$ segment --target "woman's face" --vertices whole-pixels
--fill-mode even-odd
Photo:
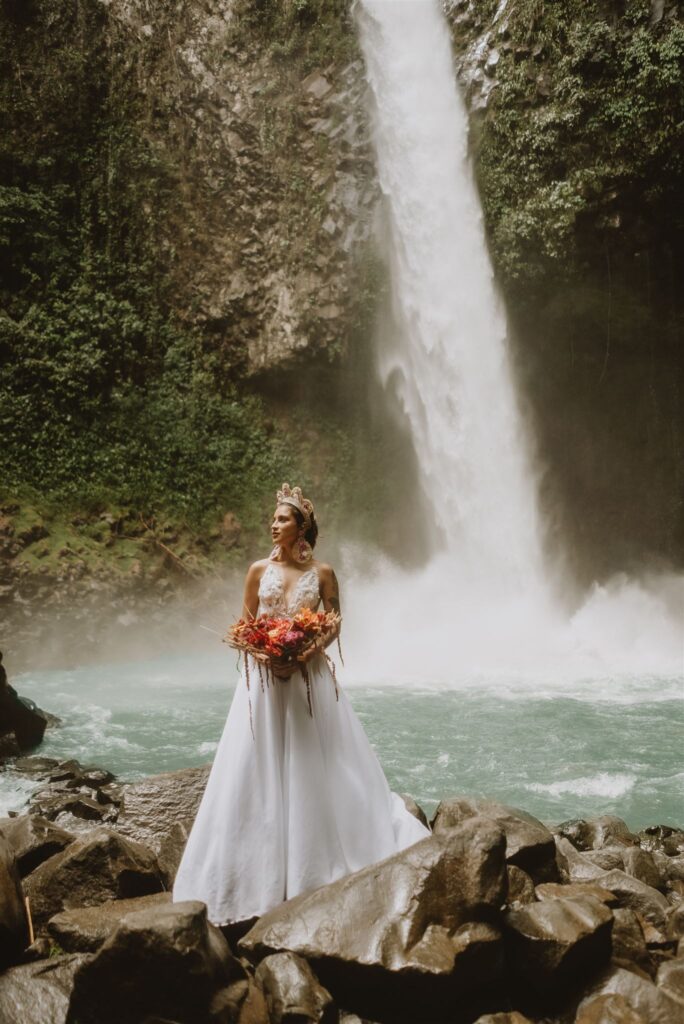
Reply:
[[[296,540],[299,532],[299,526],[293,509],[291,505],[285,503],[277,506],[272,520],[271,531],[273,542],[286,549],[292,546]]]

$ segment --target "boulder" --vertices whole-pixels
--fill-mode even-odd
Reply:
[[[191,821],[176,821],[170,831],[161,842],[158,857],[159,865],[165,885],[170,891],[173,887],[174,881],[191,828]]]
[[[631,832],[623,820],[613,815],[605,815],[590,819],[576,819],[562,823],[554,828],[553,832],[560,837],[565,837],[580,851],[597,850],[607,846],[630,846],[638,844],[639,838]]]
[[[47,726],[49,722],[49,716],[27,698],[21,698],[11,686],[0,690],[0,735],[12,734],[20,751],[28,750],[39,745],[42,741]]]
[[[557,861],[562,882],[582,883],[594,881],[606,873],[603,869],[592,862],[585,853],[580,853],[570,841],[565,836],[556,836],[555,841],[557,856]]]
[[[577,984],[577,979],[589,977],[609,961],[611,950],[612,913],[603,903],[590,897],[583,896],[572,899],[559,898],[531,904],[518,910],[509,911],[505,916],[507,955],[515,985],[527,999],[528,995],[544,1004],[561,997]]]
[[[536,899],[534,882],[528,874],[520,868],[515,865],[507,864],[508,890],[507,903],[509,907],[524,905],[535,901]],[[547,883],[552,885],[555,883]]]
[[[535,888],[536,898],[541,901],[549,899],[585,897],[591,897],[608,906],[616,906],[618,901],[614,893],[597,885],[590,883],[569,883],[565,884],[555,883],[543,883]]]
[[[649,827],[638,834],[638,838],[641,848],[650,852],[658,851],[670,856],[676,856],[684,854],[684,830],[662,825]]]
[[[47,932],[58,945],[66,952],[95,952],[114,931],[123,917],[132,912],[171,902],[171,892],[160,892],[136,898],[109,900],[96,906],[82,907],[63,911],[50,919],[47,924]]]
[[[583,855],[584,858],[605,872],[613,870],[624,870],[624,855],[627,849],[623,846],[608,846],[593,850],[588,850]]]
[[[634,1010],[624,996],[617,994],[609,994],[594,997],[583,1003],[574,1024],[650,1024],[643,1017]]]
[[[683,1010],[684,1010],[684,960],[678,959],[670,960],[663,962],[658,969],[657,978],[657,985],[670,997],[680,1004]],[[684,1019],[684,1011],[682,1013],[682,1018]]]
[[[486,1014],[478,1018],[475,1024],[532,1024],[529,1018],[517,1011],[505,1011],[491,1014]]]
[[[678,941],[684,938],[684,903],[681,903],[669,909],[667,918],[666,933],[669,938],[674,941]]]
[[[384,1018],[392,1012],[413,1013],[426,1019],[452,1000],[462,1013],[482,1000],[481,1012],[489,1007],[502,977],[502,943],[497,923],[506,892],[505,836],[490,819],[472,818],[459,827],[425,839],[387,859],[312,892],[298,896],[264,915],[240,941],[239,948],[254,962],[276,952],[291,951],[307,959],[321,982],[341,1005],[364,1016]]]
[[[594,985],[591,992],[580,1005],[578,1009],[577,1019],[581,1020],[581,1016],[594,998],[603,995],[620,995],[631,1009],[639,1015],[646,1024],[682,1024],[682,1006],[666,992],[648,980],[633,972],[620,967],[611,967],[601,976]]]
[[[264,995],[252,978],[248,978],[234,982],[229,986],[220,990],[213,998],[210,1005],[207,1024],[271,1024],[268,1008]]]
[[[400,794],[403,801],[408,811],[422,823],[427,828],[429,828],[428,820],[424,811],[410,795],[406,794]]]
[[[658,866],[652,854],[637,846],[624,848],[623,853],[623,870],[628,874],[654,889],[661,889],[667,879],[662,877]]]
[[[20,876],[24,877],[34,870],[44,861],[67,847],[76,838],[73,834],[60,828],[41,816],[27,814],[11,819],[3,820],[0,824],[0,831],[7,841],[15,856]]]
[[[433,832],[440,834],[476,816],[487,817],[502,829],[506,838],[506,859],[508,863],[524,869],[536,882],[557,880],[556,850],[552,833],[538,820],[524,811],[489,800],[476,800],[468,798],[450,798],[439,803],[432,822]]]
[[[0,1021],[9,1024],[67,1024],[73,980],[76,972],[90,958],[80,954],[55,957],[11,968],[0,975]]]
[[[156,858],[147,848],[131,841],[104,827],[100,827],[78,838],[64,850],[45,861],[26,878],[25,883],[36,930],[42,929],[50,918],[62,910],[96,905],[112,899],[131,898],[163,890],[163,886]]]
[[[158,905],[127,914],[102,946],[76,973],[71,1003],[73,1018],[81,1024],[118,1024],[142,1021],[147,1017],[160,1017],[184,1024],[206,1024],[213,997],[232,982],[245,978],[244,969],[234,957],[220,931],[208,922],[205,904],[198,900]]]
[[[12,850],[6,840],[0,836],[0,970],[18,962],[29,943],[29,931],[21,882]]]
[[[621,966],[628,967],[635,965],[647,974],[653,975],[654,971],[651,956],[647,946],[643,928],[639,919],[633,910],[626,908],[618,908],[613,911],[614,920],[612,934],[612,958]]]
[[[597,882],[600,886],[613,892],[617,898],[619,905],[631,908],[660,929],[665,927],[669,905],[663,895],[657,890],[620,870],[614,870],[600,876]]]
[[[264,993],[272,1024],[294,1024],[299,1021],[314,1024],[337,1024],[338,1014],[330,993],[319,983],[307,961],[292,953],[284,952],[271,955],[261,961],[255,973],[255,981]]]
[[[47,819],[58,823],[67,815],[90,822],[99,823],[115,817],[110,808],[86,793],[69,790],[61,791],[49,788],[32,795],[30,801],[29,813],[38,815]]]
[[[164,773],[148,777],[137,782],[122,785],[122,801],[116,826],[117,831],[137,842],[146,844],[157,854],[160,850],[163,842],[170,834],[176,821],[185,823],[188,828],[192,825],[207,782],[211,765]]]

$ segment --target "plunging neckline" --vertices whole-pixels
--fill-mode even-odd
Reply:
[[[292,588],[290,597],[288,598],[285,584],[286,582],[285,575],[280,565],[276,562],[271,561],[269,565],[277,569],[277,576],[279,580],[284,605],[288,614],[292,614],[292,608],[299,588],[303,579],[312,573],[316,574],[317,579],[319,579],[318,568],[314,565],[306,570],[301,571],[295,584]]]

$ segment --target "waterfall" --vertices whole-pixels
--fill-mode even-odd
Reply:
[[[506,320],[488,255],[480,205],[467,150],[468,117],[456,83],[448,28],[439,0],[353,0],[371,96],[377,171],[383,198],[387,262],[390,273],[391,307],[378,339],[378,369],[385,386],[396,395],[408,425],[420,469],[420,482],[443,545],[424,570],[410,573],[349,548],[344,572],[349,582],[344,626],[360,669],[352,671],[357,680],[463,685],[502,676],[518,685],[536,678],[613,680],[617,674],[680,673],[682,668],[682,578],[661,575],[632,580],[622,577],[594,587],[573,615],[560,603],[544,563],[533,461],[517,401],[507,346]]]
[[[512,590],[539,584],[542,564],[536,490],[514,389],[507,348],[505,315],[496,289],[485,240],[480,205],[469,160],[467,113],[456,83],[448,29],[438,0],[360,0],[356,8],[374,111],[374,136],[378,175],[386,212],[392,317],[379,352],[380,376],[395,390],[411,429],[425,493],[436,523],[462,574]]]

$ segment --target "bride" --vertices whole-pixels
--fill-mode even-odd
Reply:
[[[204,793],[173,886],[173,901],[196,899],[206,902],[209,920],[220,927],[260,916],[288,898],[328,883],[401,850],[430,833],[406,808],[400,796],[391,792],[379,762],[343,690],[337,688],[323,651],[314,648],[306,652],[312,710],[310,714],[305,680],[300,668],[283,670],[273,684],[261,688],[257,664],[251,665],[249,692],[244,670],[237,686]],[[318,531],[312,503],[285,483],[278,493],[271,531],[275,546],[269,558],[251,564],[245,580],[243,617],[265,614],[289,617],[304,607],[340,612],[338,585],[333,568],[312,558]],[[253,732],[250,727],[250,700]]]

